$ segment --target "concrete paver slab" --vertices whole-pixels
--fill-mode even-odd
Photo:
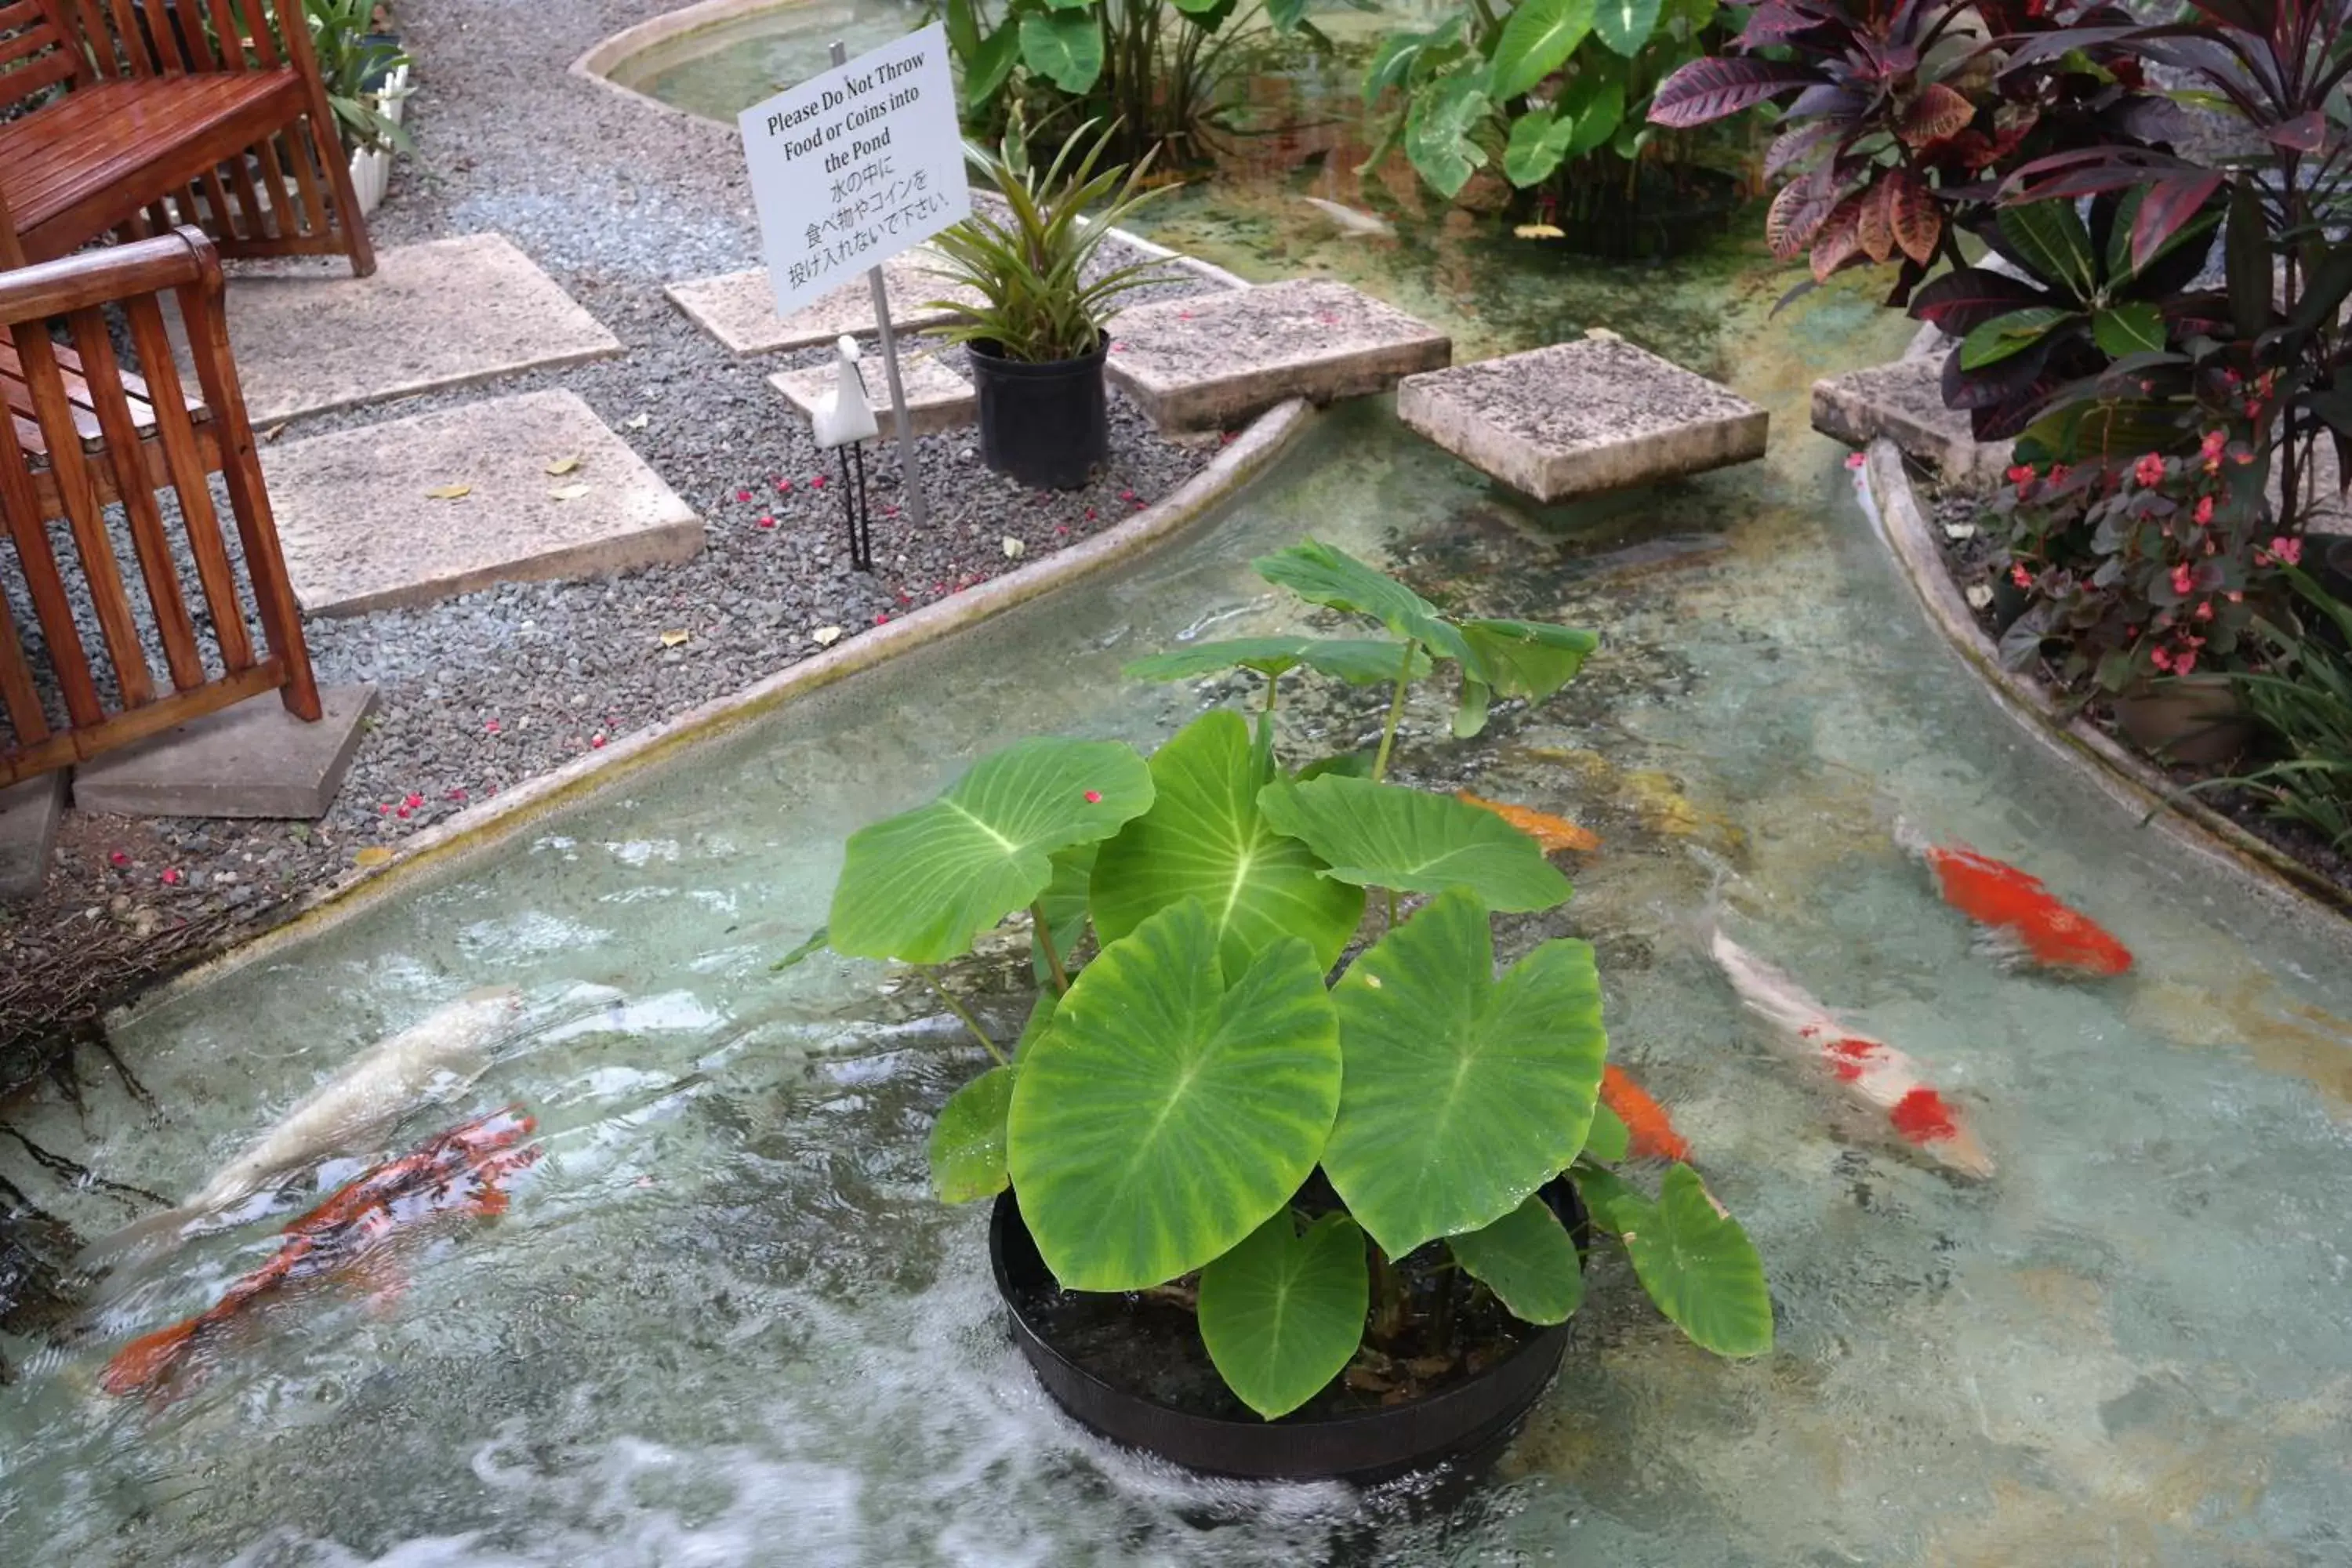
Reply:
[[[786,317],[778,317],[765,268],[760,268],[669,285],[665,291],[677,307],[734,354],[743,356],[831,342],[844,332],[870,337],[877,331],[867,279],[862,271],[851,281]],[[943,258],[919,246],[882,264],[893,328],[909,333],[957,319],[954,310],[926,308],[928,300],[974,301],[979,298],[971,289],[931,271]]]
[[[2011,442],[1977,442],[1967,412],[1946,407],[1940,388],[1944,355],[1935,354],[1900,360],[1816,381],[1811,391],[1811,422],[1815,430],[1859,447],[1884,435],[1907,454],[1937,468],[1948,481],[1981,488],[1997,485],[2011,460]]]
[[[227,291],[227,325],[250,415],[257,426],[299,416],[460,385],[530,368],[572,364],[619,353],[622,343],[505,237],[487,232],[379,251],[377,272],[366,279],[312,272],[237,276]]]
[[[1411,377],[1398,387],[1398,414],[1403,423],[1497,479],[1542,501],[1610,489],[1759,458],[1766,445],[1768,413],[1730,391],[1609,333]]]
[[[1106,373],[1167,431],[1227,427],[1296,396],[1320,403],[1387,390],[1406,375],[1451,363],[1451,341],[1444,333],[1340,282],[1294,280],[1240,290],[1148,303],[1121,311],[1113,321]]]
[[[363,721],[376,702],[373,686],[321,688],[322,718],[312,723],[286,712],[277,693],[257,697],[167,731],[79,767],[74,777],[75,805],[82,811],[131,816],[230,817],[313,820],[324,815],[335,797],[362,737]]]
[[[264,468],[295,593],[305,613],[345,616],[389,606],[428,603],[502,582],[570,579],[689,559],[702,548],[703,525],[695,511],[573,393],[548,391],[505,397],[263,448]],[[576,458],[561,475],[547,469]]]
[[[67,773],[55,770],[0,790],[0,902],[16,902],[37,895],[46,878],[59,820],[63,812]]]
[[[914,353],[902,358],[901,378],[913,431],[918,436],[976,422],[978,402],[972,384],[929,354]],[[768,377],[769,384],[786,397],[804,417],[814,420],[814,409],[832,395],[837,371],[828,363],[794,371],[775,373]],[[877,356],[869,354],[860,362],[869,405],[875,413],[882,440],[895,437],[896,417],[890,403],[887,372]]]

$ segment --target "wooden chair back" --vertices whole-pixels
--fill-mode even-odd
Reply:
[[[57,0],[12,0],[0,5],[0,108],[25,108],[39,100],[55,89],[84,74],[86,66],[70,25],[66,21]]]
[[[16,417],[0,416],[0,500],[16,574],[30,605],[48,679],[42,681],[4,591],[0,605],[0,785],[101,752],[257,694],[278,689],[287,709],[308,721],[320,717],[319,698],[226,337],[217,253],[202,230],[184,226],[170,234],[0,274],[0,326],[13,340],[63,517],[47,521]],[[159,302],[165,291],[176,297],[242,557],[244,583],[232,558]],[[146,384],[164,482],[155,482],[105,312],[117,305]],[[75,425],[76,401],[93,414],[102,437],[93,451]],[[79,357],[79,376],[71,379],[59,363],[58,333]],[[184,540],[196,583],[186,584],[173,546],[174,531]],[[116,546],[126,536],[137,571],[136,593]],[[149,645],[160,653],[170,690],[159,693]],[[248,597],[262,637],[257,649],[247,625]],[[102,488],[121,498],[117,508],[100,504]],[[106,663],[92,659],[91,632]]]

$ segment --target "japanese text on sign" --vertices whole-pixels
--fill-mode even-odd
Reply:
[[[772,286],[780,314],[790,312],[969,216],[971,204],[944,28],[936,23],[742,110],[740,120]]]

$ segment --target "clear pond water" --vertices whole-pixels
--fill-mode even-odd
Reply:
[[[1780,279],[1732,258],[1566,279],[1538,309],[1480,295],[1484,321],[1605,321],[1765,402],[1776,429],[1766,462],[1587,508],[1530,510],[1400,429],[1379,402],[1339,408],[1228,512],[1145,559],[847,683],[552,821],[481,861],[169,1003],[118,1042],[170,1115],[153,1123],[111,1083],[32,1110],[26,1131],[118,1180],[186,1192],[354,1052],[477,985],[517,986],[531,1010],[479,1082],[407,1118],[387,1150],[510,1101],[536,1114],[546,1152],[497,1221],[444,1230],[402,1254],[403,1277],[304,1293],[216,1343],[202,1386],[160,1407],[101,1394],[96,1374],[125,1338],[199,1310],[267,1255],[299,1192],[154,1266],[69,1343],[6,1342],[21,1378],[0,1393],[0,1563],[102,1564],[1429,1564],[2332,1563],[2352,1559],[2352,992],[2341,934],[2228,878],[2120,811],[1999,714],[1927,628],[1867,531],[1835,448],[1802,427],[1811,376],[1900,341],[1858,296],[1826,292],[1767,323]],[[1595,625],[1607,641],[1578,686],[1456,749],[1434,700],[1411,710],[1402,776],[1566,812],[1601,836],[1565,911],[1505,926],[1507,952],[1573,931],[1601,949],[1615,1057],[1671,1109],[1716,1193],[1748,1222],[1771,1272],[1780,1346],[1751,1364],[1710,1360],[1653,1316],[1622,1267],[1602,1266],[1561,1376],[1489,1486],[1443,1510],[1410,1495],[1203,1481],[1105,1447],[1055,1413],[1010,1348],[986,1275],[983,1214],[929,1199],[922,1148],[929,1113],[979,1063],[935,1006],[879,966],[821,959],[780,977],[768,964],[822,919],[847,832],[930,795],[984,749],[1039,730],[1152,742],[1228,689],[1137,688],[1116,672],[1140,652],[1300,624],[1245,563],[1310,531],[1392,565],[1455,606]],[[1864,1135],[1744,1020],[1694,936],[1718,876],[1738,934],[1964,1096],[2000,1174],[1963,1185]],[[2118,932],[2140,961],[2119,983],[2066,985],[1993,968],[1889,837],[1896,816],[2027,865]],[[1378,700],[1300,691],[1286,709],[1294,747],[1342,744],[1373,729]],[[94,1231],[127,1216],[101,1195],[63,1191],[8,1146],[0,1171]],[[963,974],[998,1022],[1021,1009],[1005,963]]]

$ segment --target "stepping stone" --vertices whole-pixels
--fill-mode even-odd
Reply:
[[[1450,364],[1453,351],[1448,336],[1344,284],[1325,280],[1293,281],[1139,305],[1118,313],[1106,373],[1165,430],[1226,428],[1297,396],[1320,403],[1385,391],[1408,374]]]
[[[1398,389],[1398,415],[1404,424],[1503,483],[1544,501],[1648,482],[1759,458],[1766,448],[1768,413],[1727,389],[1608,333],[1412,377]]]
[[[977,398],[972,384],[930,354],[901,359],[901,378],[913,431],[918,436],[977,422]],[[829,363],[800,370],[776,373],[767,377],[769,384],[786,397],[813,425],[815,408],[832,395],[836,372]],[[896,437],[896,417],[890,403],[887,373],[877,354],[860,361],[869,405],[873,409],[883,440]]]
[[[704,527],[697,513],[572,392],[547,391],[509,396],[263,448],[263,465],[296,597],[306,614],[331,616],[429,603],[500,583],[572,579],[688,560],[703,547]],[[427,491],[469,486],[462,498],[436,498]],[[560,476],[546,469],[567,458],[579,462]]]
[[[294,717],[273,691],[178,726],[79,766],[74,778],[74,805],[83,812],[144,816],[194,816],[316,820],[331,805],[363,733],[363,721],[376,702],[373,685],[320,688],[322,718],[314,723]]]
[[[831,342],[844,333],[871,338],[878,334],[866,273],[785,317],[778,317],[765,268],[667,286],[665,292],[680,310],[738,357]],[[980,297],[968,287],[931,271],[944,258],[919,246],[881,264],[893,328],[909,333],[959,320],[958,311],[926,308],[926,302],[943,299],[977,303]]]
[[[0,902],[17,902],[37,895],[45,880],[59,820],[63,813],[67,773],[58,769],[0,789]]]
[[[622,343],[503,236],[488,232],[381,251],[376,274],[364,279],[310,272],[237,276],[227,291],[228,328],[251,419],[258,427],[298,416],[461,385],[527,369],[572,364],[621,353]]]
[[[1816,381],[1811,391],[1811,424],[1817,431],[1854,447],[1864,447],[1882,436],[1893,440],[1903,452],[1937,468],[1948,481],[1974,488],[1998,486],[2011,460],[2011,442],[1977,442],[1967,412],[1947,408],[1940,390],[1944,354],[1932,353]]]

